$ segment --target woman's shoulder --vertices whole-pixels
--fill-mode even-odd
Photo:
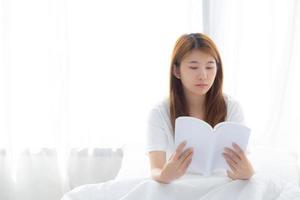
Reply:
[[[240,105],[239,101],[234,98],[231,96],[227,94],[223,94],[225,102],[226,102],[227,108],[231,108],[236,106],[240,106]]]
[[[172,127],[170,114],[169,109],[169,102],[168,98],[164,98],[158,102],[154,103],[154,105],[149,114],[148,119],[148,124],[150,124],[156,127],[160,127],[160,129],[164,130],[167,135],[172,136],[173,131]]]
[[[154,103],[150,112],[150,117],[157,116],[154,118],[160,117],[158,118],[163,119],[163,121],[168,121],[170,120],[169,103],[169,98],[166,97],[159,101]]]
[[[227,114],[226,121],[234,121],[242,123],[244,123],[244,116],[242,107],[239,101],[234,98],[231,96],[227,94],[224,94],[224,98],[227,106]]]
[[[151,109],[156,110],[163,112],[167,112],[169,109],[169,98],[165,97],[167,98],[164,98],[161,100],[155,103],[154,104],[153,108]]]

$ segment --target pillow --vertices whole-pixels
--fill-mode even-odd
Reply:
[[[254,167],[255,171],[262,173],[268,176],[277,176],[282,179],[288,181],[297,185],[299,185],[299,175],[297,163],[297,156],[283,149],[269,147],[261,146],[255,146],[251,148],[248,157]]]
[[[71,150],[70,155],[68,159],[68,172],[69,182],[71,189],[81,185],[87,184],[91,184],[103,182],[113,179],[117,174],[121,166],[121,162],[123,157],[123,152],[121,148],[114,149],[112,148],[95,148],[91,149],[87,148],[75,148]]]
[[[117,176],[116,177],[117,180],[124,179],[139,178],[146,177],[150,177],[150,165],[148,157],[145,151],[142,147],[139,147],[127,145],[127,146],[123,147],[124,156],[122,161],[121,168]]]

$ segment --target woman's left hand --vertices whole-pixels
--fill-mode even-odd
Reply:
[[[243,151],[237,144],[233,143],[233,149],[229,148],[225,148],[224,151],[223,155],[231,170],[227,170],[227,176],[234,180],[239,179],[246,180],[251,178],[254,173],[253,167]]]

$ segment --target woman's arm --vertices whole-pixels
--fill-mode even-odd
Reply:
[[[164,183],[169,183],[185,174],[187,168],[191,162],[193,153],[193,149],[189,148],[184,151],[183,150],[186,143],[182,142],[177,148],[168,161],[166,161],[166,153],[163,151],[153,151],[149,153],[150,164],[151,168],[151,175],[153,179],[159,182]]]
[[[153,151],[149,153],[149,157],[151,169],[151,175],[153,179],[159,182],[163,182],[165,181],[161,179],[161,172],[163,167],[166,162],[166,153],[163,151]]]

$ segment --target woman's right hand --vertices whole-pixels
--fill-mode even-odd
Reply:
[[[184,142],[180,143],[177,148],[175,152],[173,153],[169,159],[164,165],[161,172],[160,177],[160,181],[164,183],[169,183],[185,174],[186,171],[192,160],[193,150],[192,148],[189,148],[184,151],[183,150],[186,144],[185,140]]]

